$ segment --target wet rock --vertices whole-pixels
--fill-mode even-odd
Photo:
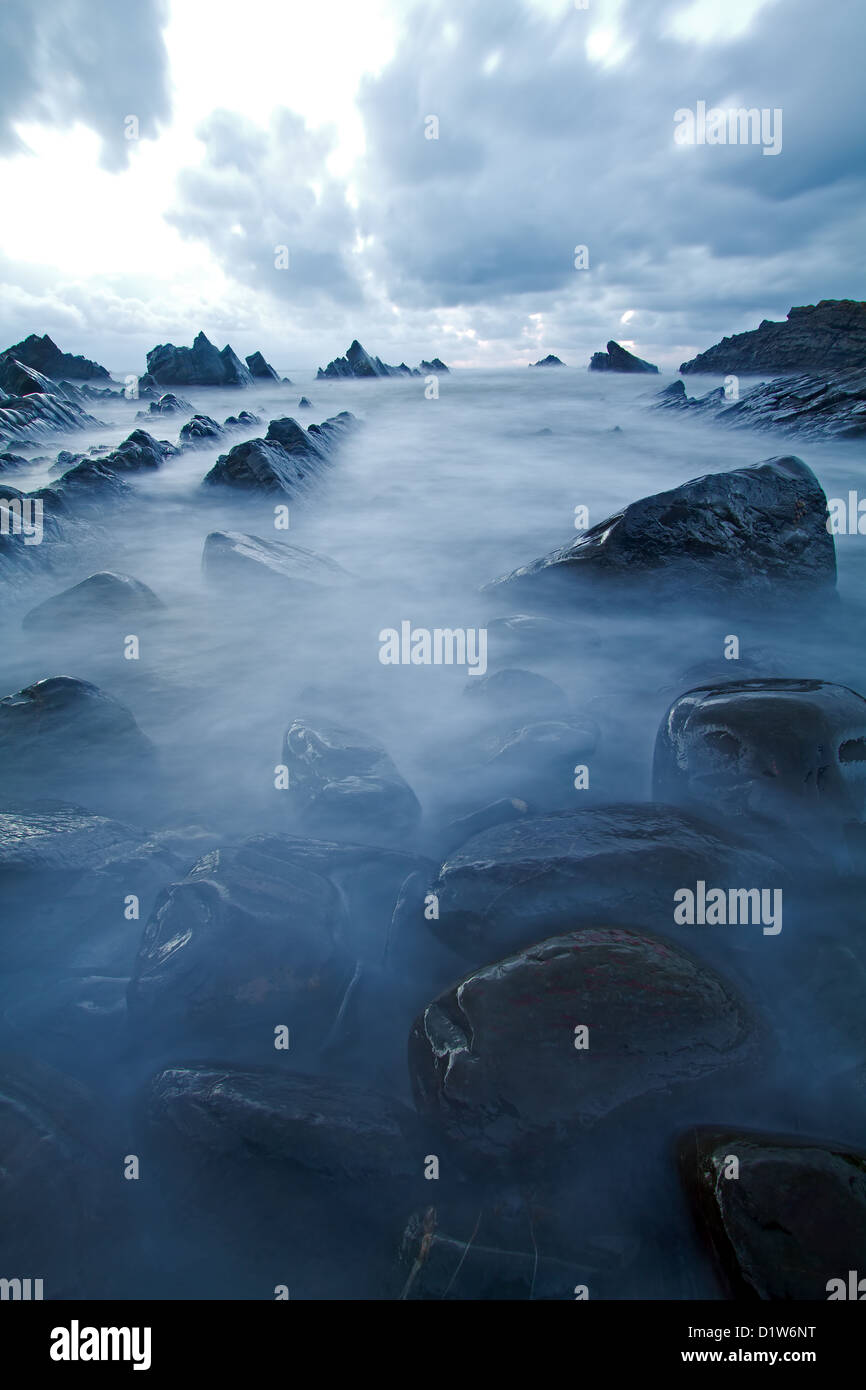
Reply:
[[[675,891],[698,882],[779,884],[781,870],[773,860],[745,847],[735,836],[675,808],[653,803],[636,803],[563,811],[525,818],[476,835],[446,859],[430,889],[437,896],[439,917],[424,925],[466,959],[479,962],[542,939],[556,931],[604,920],[639,923],[672,932]]]
[[[140,923],[124,918],[124,903],[129,893],[138,897],[142,914],[149,911],[158,890],[182,871],[182,860],[136,828],[68,803],[47,800],[14,802],[6,790],[0,805],[0,884],[6,909],[0,937],[0,960],[5,968],[19,969],[28,964],[60,970],[71,964],[117,963],[129,973],[140,939]]]
[[[69,377],[75,380],[97,380],[110,381],[110,374],[104,367],[84,357],[62,352],[47,334],[41,337],[33,333],[27,338],[5,350],[0,356],[0,360],[10,357],[53,378]]]
[[[696,1223],[731,1297],[743,1299],[825,1301],[834,1296],[863,1299],[863,1289],[849,1290],[849,1271],[856,1270],[855,1283],[863,1274],[863,1251],[866,1246],[866,1156],[839,1146],[802,1137],[706,1127],[689,1131],[679,1142],[680,1173],[693,1205]],[[732,1156],[739,1161],[737,1180],[730,1178]]]
[[[261,423],[259,417],[248,411],[242,411],[236,416],[228,416],[224,422],[224,429],[245,429],[254,427]]]
[[[225,431],[217,422],[207,415],[195,415],[183,425],[180,431],[179,442],[181,447],[195,447],[208,446],[224,437]]]
[[[257,351],[245,359],[251,376],[255,379],[278,382],[280,381],[279,375],[267,362],[260,351]]]
[[[159,345],[147,353],[148,376],[161,385],[214,386],[246,386],[252,384],[253,377],[228,345],[220,352],[201,331],[195,338],[192,348],[176,347],[172,344]]]
[[[177,455],[177,449],[165,441],[158,441],[147,432],[141,429],[135,429],[119,447],[106,455],[103,461],[107,466],[118,472],[134,472],[161,467],[165,458]]]
[[[778,378],[739,392],[738,399],[730,401],[721,387],[701,397],[688,397],[683,381],[675,382],[658,395],[654,403],[656,408],[686,410],[691,414],[702,411],[711,415],[714,421],[728,426],[752,429],[770,429],[780,433],[818,439],[841,439],[861,437],[866,431],[866,370],[861,367],[827,373]]]
[[[306,431],[292,418],[271,421],[266,437],[244,441],[219,458],[203,481],[206,486],[223,485],[266,493],[282,493],[290,495],[308,490],[331,461],[334,447],[358,422],[349,412],[341,412],[338,416]]]
[[[822,300],[818,304],[795,307],[788,312],[786,321],[762,321],[758,329],[724,338],[721,342],[680,366],[680,372],[727,373],[791,372],[812,371],[823,374],[856,367],[862,371],[866,366],[866,303],[849,300]]]
[[[161,416],[192,412],[194,407],[188,402],[171,393],[165,393],[156,400],[151,402],[147,411],[141,411],[136,414],[136,419],[148,419],[154,416]]]
[[[837,829],[842,821],[862,822],[866,813],[866,699],[845,687],[815,680],[755,679],[708,684],[689,691],[674,702],[661,724],[656,742],[653,769],[653,794],[657,799],[687,806],[714,817],[747,816],[778,825],[794,824]]]
[[[479,707],[501,716],[527,714],[555,716],[567,712],[570,702],[564,691],[552,681],[533,672],[519,668],[504,668],[491,674],[469,680],[464,688],[464,693]]]
[[[13,472],[26,467],[30,466],[31,461],[19,455],[9,452],[0,453],[0,473]]]
[[[434,1116],[451,1142],[484,1159],[532,1167],[559,1162],[580,1133],[632,1102],[682,1083],[692,1084],[723,1068],[744,1063],[753,1052],[752,1026],[745,1005],[717,974],[673,945],[635,932],[598,927],[554,937],[473,973],[422,1010],[409,1039],[409,1061],[414,1097],[421,1113]],[[575,1028],[588,1027],[589,1047],[575,1047]]]
[[[531,595],[562,593],[561,582],[596,581],[637,595],[650,585],[654,594],[682,595],[692,601],[716,602],[746,595],[754,602],[833,594],[836,580],[835,548],[827,527],[827,499],[813,472],[797,457],[781,457],[725,473],[706,475],[672,490],[639,500],[561,549],[486,586],[486,591],[524,590]]]
[[[561,367],[567,365],[554,355],[550,354],[534,363],[528,364],[532,367]]]
[[[208,579],[234,585],[247,579],[255,584],[268,583],[287,593],[295,590],[302,593],[311,591],[344,587],[353,581],[353,577],[333,560],[284,541],[269,540],[237,532],[211,532],[205,540],[202,561],[203,571]]]
[[[50,628],[64,625],[151,615],[163,608],[163,604],[148,586],[132,577],[109,571],[102,571],[91,575],[77,584],[46,600],[29,611],[21,622],[25,628]]]
[[[589,371],[601,371],[625,373],[643,373],[658,374],[658,367],[630,353],[615,341],[608,341],[606,352],[597,352],[592,355],[589,367]]]
[[[107,795],[105,784],[132,782],[153,772],[156,752],[125,706],[91,683],[63,676],[44,679],[0,700],[0,755],[4,765],[4,786],[11,795],[30,795],[34,786],[45,796],[72,796],[87,802],[88,794]]]
[[[337,889],[326,878],[267,851],[267,846],[243,845],[211,852],[198,861],[186,877],[162,892],[146,925],[127,999],[132,1022],[161,1043],[166,1037],[224,1049],[249,1043],[254,1051],[274,1046],[274,1026],[289,1025],[292,1052],[307,1055],[317,1050],[329,1032],[355,968],[342,943],[343,910]]]
[[[101,423],[78,404],[47,392],[34,392],[23,396],[0,394],[0,447],[37,444],[54,432],[99,427]]]
[[[75,388],[67,392],[51,378],[9,356],[2,356],[0,360],[0,389],[14,397],[26,397],[32,394],[42,393],[67,399],[75,399]]]
[[[51,486],[37,490],[32,496],[42,499],[46,512],[72,515],[79,509],[93,507],[100,509],[107,500],[123,501],[132,498],[133,490],[108,462],[107,458],[86,457],[65,472]]]
[[[593,720],[573,718],[533,721],[486,740],[484,744],[488,763],[498,770],[508,770],[519,778],[522,787],[528,777],[532,783],[559,774],[561,792],[571,791],[574,763],[589,756],[597,749],[600,735],[598,727]]]
[[[31,1287],[30,1298],[51,1299],[92,1296],[95,1290],[108,1297],[108,1281],[100,1271],[106,1254],[96,1244],[107,1237],[108,1208],[104,1175],[111,1160],[99,1138],[99,1114],[95,1100],[79,1083],[31,1059],[7,1054],[0,1057],[0,1225],[3,1231],[4,1277],[42,1279],[41,1295]]]
[[[527,802],[519,798],[511,797],[504,797],[478,810],[461,817],[451,822],[446,829],[447,846],[455,850],[474,836],[501,825],[525,818],[531,811]]]
[[[415,795],[402,777],[385,749],[364,733],[325,722],[297,718],[286,732],[281,759],[289,771],[288,797],[294,814],[311,828],[351,829],[355,832],[397,834],[413,831],[422,811]]]

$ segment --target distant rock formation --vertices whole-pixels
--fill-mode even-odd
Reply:
[[[593,354],[589,366],[590,371],[603,371],[623,373],[659,373],[658,367],[630,353],[615,341],[608,341],[606,352],[597,352]]]
[[[657,408],[710,414],[722,424],[758,429],[774,429],[786,434],[800,434],[815,438],[856,438],[866,435],[866,370],[861,368],[827,375],[797,375],[760,383],[741,394],[738,400],[729,400],[722,386],[699,397],[688,397],[683,380],[676,380],[658,394],[654,403]]]
[[[279,375],[265,359],[259,350],[245,358],[247,366],[252,377],[257,380],[280,381]]]
[[[32,333],[25,339],[0,353],[0,361],[9,357],[50,377],[66,377],[81,381],[99,380],[110,381],[110,373],[97,363],[83,357],[62,352],[47,334],[41,337]]]
[[[548,356],[534,363],[527,364],[531,367],[562,367],[566,365],[563,361],[553,354],[549,354]],[[596,354],[597,357],[603,354]]]
[[[367,353],[358,340],[354,340],[348,349],[345,357],[332,360],[325,369],[318,368],[317,379],[368,378],[403,376],[420,376],[426,373],[448,373],[449,369],[437,357],[430,361],[422,361],[419,367],[414,369],[403,363],[396,367],[387,364]]]
[[[238,444],[225,455],[221,455],[202,481],[206,486],[224,485],[248,491],[293,494],[306,491],[330,461],[335,444],[358,423],[354,416],[345,411],[317,426],[312,424],[307,431],[290,417],[270,421],[266,438],[254,438]]]
[[[254,377],[236,355],[229,344],[220,352],[201,331],[195,338],[192,348],[176,347],[172,344],[159,345],[147,353],[147,375],[160,385],[211,386],[250,386]]]
[[[850,300],[822,300],[816,305],[792,307],[785,321],[762,321],[757,329],[728,337],[679,367],[681,373],[798,373],[806,371],[824,373],[855,368],[866,369],[866,303]]]

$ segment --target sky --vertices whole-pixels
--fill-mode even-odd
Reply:
[[[450,365],[486,368],[524,364],[552,352],[578,367],[611,338],[668,369],[722,338],[822,298],[865,298],[862,248],[866,245],[866,96],[861,76],[866,4],[853,0],[586,0],[338,0],[135,0],[0,0],[0,347],[39,332],[120,372],[143,370],[146,351],[159,342],[190,343],[198,330],[243,356],[259,348],[283,372],[326,364],[356,338],[388,362],[441,356]],[[678,143],[676,112],[718,107],[781,111],[781,150],[768,156],[760,144]]]

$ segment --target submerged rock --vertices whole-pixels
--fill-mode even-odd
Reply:
[[[635,932],[599,927],[554,937],[472,973],[425,1008],[413,1027],[409,1043],[409,1063],[414,1096],[421,1113],[434,1116],[451,1142],[484,1159],[528,1166],[555,1164],[570,1153],[576,1135],[631,1102],[745,1061],[753,1052],[752,1024],[744,1004],[715,972],[671,944]],[[576,1028],[588,1028],[586,1047],[576,1047]]]
[[[447,857],[430,888],[438,900],[438,920],[420,923],[419,930],[429,930],[466,959],[479,962],[535,942],[556,931],[604,921],[634,922],[672,931],[675,890],[698,881],[778,884],[780,868],[773,860],[749,849],[726,832],[673,807],[649,802],[586,808],[527,817],[476,835]]]
[[[855,1286],[863,1274],[863,1252],[866,1247],[866,1156],[820,1140],[731,1129],[702,1127],[685,1133],[678,1146],[682,1180],[691,1199],[697,1225],[732,1298],[819,1301],[837,1298],[863,1299],[863,1289]],[[853,1293],[848,1272],[856,1270]],[[734,1181],[732,1158],[738,1162]]]
[[[354,582],[353,577],[333,560],[285,541],[269,540],[239,532],[211,532],[205,540],[202,559],[203,571],[208,579],[224,582],[233,586],[248,580],[255,585],[268,581],[287,593],[293,589],[302,592],[345,587]]]
[[[322,721],[309,721],[299,718],[294,721],[285,735],[282,758],[289,771],[287,796],[295,814],[311,827],[397,834],[414,830],[422,811],[416,796],[400,774],[386,750],[366,734]]]
[[[357,425],[357,421],[348,411],[305,431],[294,419],[288,418],[271,421],[265,438],[250,439],[238,444],[227,454],[221,456],[202,481],[206,486],[223,485],[266,493],[284,493],[290,495],[307,490],[330,462],[336,443]]]
[[[611,340],[607,344],[607,352],[597,352],[592,355],[589,367],[589,371],[601,371],[627,373],[643,373],[658,374],[658,367],[632,354],[615,341]]]
[[[165,393],[156,400],[151,402],[147,411],[141,411],[136,414],[136,419],[147,419],[154,416],[171,415],[179,413],[192,412],[194,407],[188,402],[171,393]]]
[[[748,815],[780,826],[797,822],[804,828],[837,830],[842,821],[862,822],[866,813],[866,699],[849,688],[815,680],[752,679],[706,684],[680,696],[665,715],[656,740],[653,770],[653,794],[658,800],[690,806],[704,814],[723,819]]]
[[[818,304],[795,307],[789,310],[785,321],[763,321],[757,329],[728,337],[680,367],[681,373],[700,372],[748,373],[813,371],[827,373],[855,367],[862,371],[866,366],[866,303],[849,300],[822,300]]]
[[[530,594],[549,585],[593,579],[637,594],[651,584],[693,601],[717,601],[747,594],[751,602],[833,594],[836,581],[835,546],[827,528],[827,499],[816,477],[801,459],[789,456],[769,459],[751,466],[695,479],[667,492],[641,499],[557,551],[492,582],[485,591],[520,589]]]
[[[29,611],[22,620],[22,627],[48,628],[74,623],[96,622],[152,614],[162,609],[163,604],[148,586],[133,577],[109,571],[102,571],[91,575],[77,584],[44,601]]]
[[[556,683],[534,672],[520,668],[505,668],[467,682],[463,692],[478,707],[499,715],[533,714],[537,717],[563,715],[568,711],[570,703],[566,694]]]

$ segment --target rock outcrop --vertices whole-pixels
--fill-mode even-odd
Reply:
[[[160,385],[207,386],[249,386],[254,381],[251,373],[236,355],[229,344],[220,352],[201,331],[195,338],[192,348],[177,347],[172,344],[159,345],[147,353],[148,376]]]
[[[866,431],[866,369],[854,368],[824,376],[806,375],[778,378],[737,393],[738,399],[729,399],[724,387],[715,388],[701,397],[688,397],[683,380],[676,380],[658,394],[654,403],[656,408],[709,414],[721,424],[752,429],[771,429],[781,433],[816,438],[841,439],[862,437]]]
[[[548,356],[534,363],[528,364],[532,367],[559,367],[567,365],[563,361],[553,354],[549,354]],[[596,354],[597,357],[603,354]]]
[[[592,355],[588,370],[624,373],[643,373],[658,374],[658,367],[630,353],[614,340],[607,342],[607,352],[597,352]]]
[[[274,369],[265,359],[259,350],[245,358],[249,372],[254,379],[259,380],[279,382],[280,378],[278,374]]]
[[[32,333],[25,339],[0,353],[0,362],[11,358],[50,377],[59,379],[65,377],[80,381],[110,381],[110,373],[96,362],[83,357],[62,352],[47,334],[41,337]]]
[[[825,373],[857,368],[862,372],[866,369],[866,302],[847,300],[822,300],[818,304],[790,308],[785,321],[763,320],[757,329],[723,338],[721,342],[681,365],[681,373],[798,373],[806,371]]]
[[[205,541],[202,560],[203,571],[207,578],[234,588],[248,581],[257,587],[264,582],[277,586],[281,592],[307,592],[348,586],[354,582],[353,577],[333,560],[285,541],[270,540],[242,533],[217,531],[209,534]]]
[[[358,340],[354,340],[348,349],[345,357],[335,359],[324,369],[318,368],[317,379],[366,378],[405,376],[422,376],[425,372],[440,373],[447,373],[449,369],[437,357],[430,361],[422,361],[418,368],[413,369],[402,363],[397,367],[386,364],[378,357],[374,357],[367,353]]]
[[[290,495],[305,491],[331,461],[335,444],[357,425],[356,417],[345,411],[317,426],[313,425],[306,430],[290,417],[271,421],[266,436],[245,441],[235,446],[228,454],[221,456],[202,481],[207,486],[221,485],[266,493],[284,493]]]

